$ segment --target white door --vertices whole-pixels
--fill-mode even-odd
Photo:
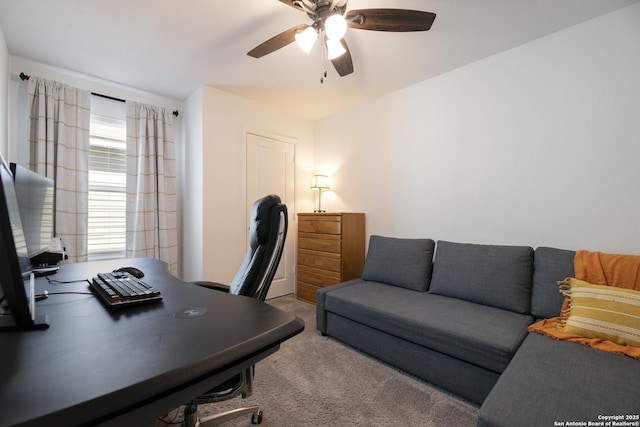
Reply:
[[[271,285],[267,298],[271,298],[294,293],[294,244],[293,219],[295,195],[295,147],[293,143],[281,140],[276,137],[266,136],[246,132],[246,192],[247,220],[252,205],[256,200],[270,194],[277,194],[287,206],[289,218],[289,226],[282,258]]]

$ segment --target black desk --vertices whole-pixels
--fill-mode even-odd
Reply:
[[[144,280],[160,289],[164,298],[162,303],[127,308],[119,312],[110,312],[92,295],[52,295],[36,304],[37,314],[48,315],[49,329],[29,332],[3,332],[0,336],[0,425],[58,426],[91,425],[135,426],[152,423],[155,418],[185,403],[276,351],[282,342],[302,331],[304,327],[303,321],[257,300],[213,291],[183,282],[170,275],[162,262],[152,259],[135,259],[64,265],[51,279],[61,281],[84,279],[121,266],[134,266],[145,272]],[[49,284],[45,278],[38,278],[36,287],[39,292],[46,289],[50,292],[89,292],[88,283]],[[186,316],[185,311],[195,308],[202,315]]]

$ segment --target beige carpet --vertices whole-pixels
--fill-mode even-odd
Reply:
[[[315,306],[296,300],[292,295],[267,301],[274,306],[304,319],[306,325],[304,332],[282,344],[279,351],[257,364],[253,395],[245,400],[239,399],[208,405],[201,405],[199,414],[204,415],[249,404],[259,404],[264,412],[262,427],[289,426],[377,426],[472,427],[476,425],[477,407],[420,380],[416,379],[328,337],[321,337],[315,329]],[[227,426],[251,426],[250,416],[223,424]],[[171,416],[166,419],[179,422],[181,413],[177,412],[175,419]]]

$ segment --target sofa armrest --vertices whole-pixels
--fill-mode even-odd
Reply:
[[[316,293],[316,327],[318,331],[321,335],[326,335],[326,313],[325,309],[326,295],[329,292],[359,283],[363,281],[360,277],[359,279],[355,279],[330,286],[318,289]]]

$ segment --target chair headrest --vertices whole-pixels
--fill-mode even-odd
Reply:
[[[250,219],[250,244],[252,248],[266,241],[268,234],[271,208],[281,203],[280,197],[274,194],[271,194],[256,201],[252,206]]]

